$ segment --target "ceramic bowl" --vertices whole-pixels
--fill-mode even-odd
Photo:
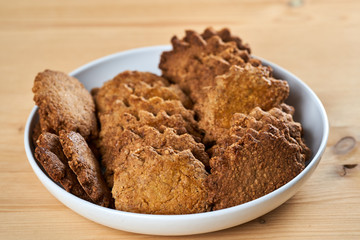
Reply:
[[[137,233],[157,235],[187,235],[211,232],[232,227],[247,222],[265,214],[279,206],[292,197],[311,175],[317,166],[325,149],[329,131],[327,115],[321,102],[315,94],[305,83],[288,71],[264,59],[260,59],[264,64],[273,67],[275,78],[284,79],[290,84],[290,95],[286,102],[296,108],[294,119],[302,124],[305,136],[305,141],[312,151],[311,159],[304,170],[297,177],[278,189],[258,199],[230,208],[204,213],[181,215],[154,215],[125,212],[102,207],[83,200],[69,193],[49,178],[34,158],[34,148],[31,141],[32,129],[38,120],[37,107],[34,107],[27,121],[24,136],[25,150],[30,164],[38,178],[51,194],[68,207],[82,216],[100,224],[117,229]],[[93,88],[102,86],[103,82],[108,80],[124,70],[132,70],[147,71],[160,74],[158,67],[160,56],[163,51],[171,49],[171,46],[153,46],[118,53],[98,59],[85,65],[69,74],[79,79],[85,86],[89,90]]]

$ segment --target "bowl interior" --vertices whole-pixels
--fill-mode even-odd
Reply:
[[[275,78],[284,79],[290,84],[290,95],[286,102],[296,108],[294,119],[302,124],[306,143],[312,151],[312,156],[305,169],[301,174],[284,186],[265,196],[250,202],[230,208],[206,213],[168,216],[128,213],[97,206],[75,197],[65,191],[49,178],[35,159],[33,154],[34,148],[31,141],[32,129],[38,121],[37,107],[35,107],[30,115],[26,126],[24,139],[27,156],[34,171],[46,188],[57,198],[66,205],[78,213],[98,223],[118,229],[140,233],[164,235],[184,235],[214,231],[234,226],[251,220],[264,214],[278,206],[291,197],[305,180],[309,177],[316,167],[325,148],[328,136],[328,120],[324,109],[320,101],[311,89],[293,74],[268,61],[261,59],[264,64],[273,67]],[[157,74],[161,73],[158,66],[161,53],[172,48],[169,46],[156,46],[122,52],[98,59],[77,69],[70,74],[80,80],[88,90],[97,87],[101,87],[104,82],[111,79],[119,73],[126,70],[148,71]]]

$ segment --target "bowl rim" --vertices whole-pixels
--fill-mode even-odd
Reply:
[[[317,151],[303,171],[290,181],[284,185],[268,194],[248,202],[242,204],[227,208],[213,211],[198,213],[178,215],[168,215],[136,213],[117,210],[100,206],[77,197],[63,189],[50,178],[43,171],[35,159],[31,145],[31,131],[38,111],[38,107],[34,106],[27,119],[24,132],[24,145],[26,154],[29,162],[33,170],[41,182],[45,181],[50,186],[55,190],[62,192],[66,197],[83,204],[96,208],[102,211],[120,216],[129,216],[137,218],[148,218],[154,220],[158,219],[165,220],[184,219],[182,220],[201,218],[210,216],[214,217],[228,214],[235,211],[239,211],[256,206],[269,199],[286,191],[297,183],[302,178],[310,172],[319,162],[325,150],[329,134],[329,124],[327,115],[324,106],[318,97],[310,87],[299,78],[290,72],[276,64],[257,56],[251,55],[254,57],[262,61],[266,65],[277,68],[280,71],[292,77],[308,91],[316,102],[322,116],[323,132],[321,142]],[[110,60],[127,55],[146,51],[161,50],[166,51],[171,49],[169,45],[156,45],[152,46],[137,48],[115,53],[99,58],[81,66],[69,73],[71,77],[89,68]]]

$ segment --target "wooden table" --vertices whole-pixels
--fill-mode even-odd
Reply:
[[[314,174],[295,196],[275,210],[246,224],[218,232],[187,237],[180,237],[176,239],[330,239],[360,239],[360,164],[359,142],[360,138],[360,100],[358,96],[360,88],[360,1],[349,1],[285,1],[211,1],[184,0],[180,1],[154,0],[120,1],[102,0],[72,1],[18,0],[6,1],[0,2],[0,72],[1,76],[0,99],[0,123],[1,128],[0,149],[1,162],[0,185],[0,239],[157,239],[158,237],[134,234],[111,229],[92,222],[76,214],[56,200],[42,185],[32,171],[25,154],[23,142],[24,124],[33,106],[31,89],[35,75],[46,68],[68,72],[94,59],[116,52],[144,46],[167,44],[174,34],[182,36],[185,29],[201,30],[210,25],[217,29],[227,27],[250,43],[254,54],[279,64],[297,75],[313,89],[322,101],[327,111],[331,127],[328,145],[322,160]],[[339,140],[348,135],[356,141],[355,147],[346,154],[337,154],[334,147]]]

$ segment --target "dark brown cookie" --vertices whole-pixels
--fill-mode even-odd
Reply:
[[[78,133],[72,131],[68,132],[63,130],[60,133],[60,140],[63,150],[65,154],[69,160],[69,165],[70,167],[76,175],[78,180],[85,191],[93,201],[95,203],[102,206],[107,207],[111,206],[112,202],[112,199],[110,191],[104,181],[99,164],[97,160],[92,152],[88,146],[84,138]]]
[[[226,208],[241,204],[263,196],[279,188],[297,176],[304,168],[304,163],[301,159],[301,153],[299,147],[295,144],[291,144],[286,140],[284,136],[277,136],[267,132],[261,131],[256,134],[246,134],[236,142],[226,148],[222,154],[214,157],[210,159],[211,173],[206,182],[209,192],[209,202],[211,202],[214,210]]]
[[[34,147],[38,146],[37,145],[37,143],[36,142],[39,137],[41,133],[41,127],[39,122],[37,123],[36,123],[32,131],[32,142]]]
[[[311,155],[311,151],[307,145],[302,137],[303,131],[302,127],[300,123],[294,121],[292,115],[294,110],[291,109],[287,104],[286,107],[281,105],[281,108],[271,108],[268,112],[264,111],[259,108],[256,108],[251,111],[249,115],[254,117],[257,121],[261,121],[272,125],[276,127],[283,132],[286,138],[291,142],[296,142],[300,146],[304,161],[309,160]]]
[[[294,143],[299,145],[302,154],[302,158],[304,162],[309,160],[311,153],[310,149],[306,145],[302,136],[302,127],[300,123],[294,121],[291,114],[285,112],[280,108],[273,108],[268,111],[264,111],[258,107],[256,107],[248,115],[240,114],[234,114],[232,122],[232,127],[229,134],[240,136],[244,135],[248,128],[253,129],[257,131],[267,131],[273,133],[272,130],[274,127],[280,131],[290,143]]]
[[[90,201],[92,200],[89,197],[85,192],[79,183],[75,175],[69,167],[68,165],[68,161],[63,152],[59,139],[57,135],[46,132],[40,135],[37,141],[38,146],[35,150],[35,157],[41,164],[50,177],[56,182],[60,183],[64,188],[67,191],[81,198]]]
[[[71,77],[64,73],[48,70],[45,71],[38,74],[35,79],[33,88],[34,96],[34,100],[39,109],[40,123],[42,132],[47,132],[58,133],[60,130],[75,131],[79,132],[84,138],[96,137],[97,133],[97,123],[95,113],[95,106],[92,98],[90,94],[76,78]]]
[[[283,135],[290,144],[296,144],[300,149],[302,162],[309,160],[311,153],[310,149],[307,147],[302,136],[302,128],[300,123],[294,121],[291,114],[283,111],[281,106],[273,108],[268,111],[264,111],[258,107],[254,108],[249,114],[244,114],[238,113],[234,114],[231,123],[231,128],[221,137],[217,140],[217,144],[209,151],[212,156],[221,154],[222,150],[237,141],[246,134],[249,134],[254,136],[260,131],[267,132],[279,137]],[[291,106],[286,106],[286,110],[291,110]]]
[[[284,112],[291,115],[292,116],[293,116],[295,112],[295,108],[294,107],[284,103],[283,103],[281,104],[280,104],[279,108]]]

